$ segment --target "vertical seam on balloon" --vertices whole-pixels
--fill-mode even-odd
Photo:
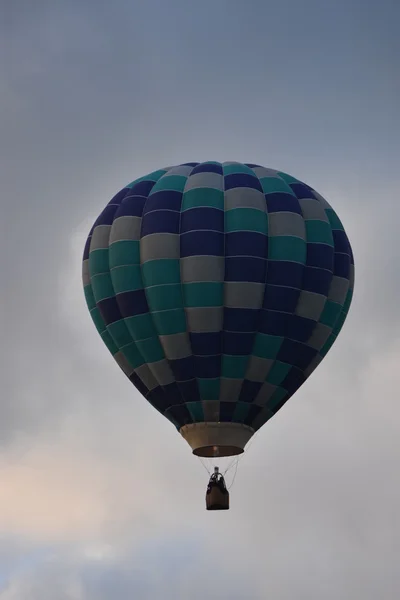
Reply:
[[[259,332],[261,321],[264,302],[267,291],[267,281],[269,262],[269,250],[270,246],[269,239],[269,216],[266,198],[266,194],[263,193],[265,204],[265,212],[267,223],[267,254],[265,258],[266,264],[265,270],[264,287],[264,291],[260,308],[259,307],[257,318],[257,328],[254,333],[254,338],[251,352],[248,357],[248,361],[247,368],[250,361],[254,351],[256,342],[256,338]],[[253,168],[251,168],[255,176],[260,183],[262,189],[262,186],[259,178],[256,174]],[[254,401],[248,405],[251,406],[254,402]],[[252,423],[248,425],[252,427]],[[261,410],[264,408],[262,406]],[[254,422],[254,418],[252,422]]]
[[[190,338],[190,332],[188,322],[187,310],[185,305],[183,285],[182,276],[182,267],[181,244],[181,233],[182,213],[182,209],[184,200],[184,196],[189,179],[192,172],[195,167],[193,167],[187,178],[183,191],[182,190],[181,204],[179,216],[179,266],[180,286],[182,305],[185,317],[186,329],[186,333],[191,352],[192,362],[193,370],[194,368],[193,377],[197,385],[199,396],[200,396],[199,386],[197,377],[195,375],[195,370],[193,350]],[[191,417],[193,423],[195,422],[188,408],[187,409]],[[185,403],[186,406],[186,400]]]

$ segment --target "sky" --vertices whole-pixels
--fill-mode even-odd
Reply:
[[[400,596],[399,458],[400,454],[400,337],[398,252],[400,124],[400,6],[397,0],[247,0],[204,0],[198,3],[179,0],[104,1],[98,0],[2,0],[1,5],[0,127],[1,257],[0,546],[0,596],[2,600],[98,600],[150,599],[280,600],[395,599]],[[228,512],[207,513],[203,502],[208,476],[174,428],[138,395],[104,348],[87,312],[81,284],[81,257],[88,230],[109,199],[130,180],[167,165],[205,160],[253,162],[290,173],[318,190],[339,213],[353,247],[356,269],[354,300],[345,327],[325,360],[284,408],[259,432],[240,462]]]

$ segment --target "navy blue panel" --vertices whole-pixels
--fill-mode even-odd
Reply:
[[[268,212],[270,213],[283,211],[296,213],[302,215],[301,208],[297,198],[293,195],[289,193],[281,192],[274,192],[265,194]]]
[[[258,326],[259,309],[252,309],[236,308],[224,307],[224,315],[223,328],[225,331],[238,332],[247,332],[256,331]]]
[[[154,186],[156,182],[149,180],[142,180],[135,184],[131,189],[131,193],[135,195],[139,195],[147,197]]]
[[[117,302],[116,297],[113,297],[102,300],[96,304],[104,322],[108,325],[114,322],[121,320],[123,316],[121,313],[120,308]]]
[[[166,209],[180,212],[182,201],[182,192],[170,190],[162,190],[148,196],[143,215],[155,210]]]
[[[353,266],[354,264],[354,257],[352,249],[350,245],[349,244],[350,254],[350,262]]]
[[[307,243],[307,258],[306,262],[307,266],[310,266],[322,268],[333,271],[334,249],[330,246],[326,244],[314,243]]]
[[[182,212],[181,219],[181,233],[196,230],[214,230],[220,232],[224,232],[224,211],[210,207],[196,207]]]
[[[112,205],[107,205],[95,222],[94,227],[96,227],[99,225],[111,225],[113,222],[115,213],[119,207],[119,206],[114,204]]]
[[[139,290],[126,292],[121,293],[116,296],[116,300],[122,316],[125,318],[132,316],[149,312],[149,310],[145,293],[146,292],[142,289]]]
[[[287,390],[290,394],[294,394],[305,381],[305,376],[303,372],[295,367],[293,366],[280,386]]]
[[[303,183],[298,182],[300,183],[291,183],[290,186],[293,191],[298,199],[317,199],[317,198],[310,187]]]
[[[163,413],[171,406],[170,402],[170,398],[165,394],[163,389],[160,385],[152,390],[146,395],[146,399],[159,411]]]
[[[252,423],[254,420],[258,415],[262,409],[262,408],[254,404],[250,404],[249,411],[247,416],[244,421],[244,425],[245,424],[249,426],[252,426]]]
[[[250,403],[254,401],[257,395],[263,384],[262,382],[258,382],[252,381],[245,379],[243,382],[242,386],[238,400],[239,402],[243,402]]]
[[[191,345],[193,355],[212,355],[221,353],[222,345],[222,332],[209,332],[205,333],[191,333],[189,334]]]
[[[292,315],[286,313],[269,310],[262,309],[260,312],[260,317],[259,330],[261,333],[279,336],[286,337],[288,332],[289,324]]]
[[[265,283],[267,261],[263,258],[245,257],[226,257],[225,262],[225,281],[248,282]]]
[[[259,179],[255,176],[249,174],[243,173],[236,173],[224,176],[225,190],[227,190],[239,187],[243,187],[250,188],[258,190],[262,192],[262,187]]]
[[[250,168],[262,167],[260,165],[251,163],[244,163],[245,165],[246,166]]]
[[[166,415],[171,415],[174,421],[178,423],[182,428],[182,426],[193,422],[193,420],[186,405],[180,405],[176,406],[173,406],[166,411]]]
[[[195,376],[195,368],[193,355],[185,358],[173,360],[169,360],[169,363],[174,375],[176,380],[179,382],[187,381],[193,379]]]
[[[348,254],[343,254],[335,253],[334,260],[334,272],[335,276],[346,278],[349,279],[350,265],[350,258]]]
[[[221,402],[220,405],[220,410],[219,417],[220,421],[225,422],[231,422],[233,417],[233,415],[236,409],[236,403],[234,402]]]
[[[316,321],[296,315],[292,315],[289,321],[286,336],[291,339],[302,342],[307,342],[310,338],[314,330],[316,325]]]
[[[225,331],[223,338],[223,353],[230,355],[242,355],[251,354],[253,345],[254,335],[253,331],[248,333],[238,332],[233,332]]]
[[[200,402],[201,400],[197,383],[197,379],[192,379],[182,382],[178,382],[178,386],[185,403],[196,402]]]
[[[268,238],[263,234],[255,232],[245,232],[234,232],[225,234],[226,241],[225,256],[250,256],[266,258],[268,250]]]
[[[149,393],[149,389],[147,387],[136,373],[132,373],[132,374],[129,378],[130,380],[136,388],[141,394],[145,396]]]
[[[282,344],[277,356],[277,360],[290,364],[297,367],[302,370],[305,370],[309,365],[312,360],[317,354],[317,350],[310,347],[305,344],[288,339],[285,339]]]
[[[197,162],[186,162],[188,163],[184,163],[181,165],[179,166],[190,166],[194,167],[200,164]]]
[[[273,310],[290,313],[294,313],[300,294],[300,290],[298,289],[288,287],[273,285],[267,285],[264,297],[263,308]]]
[[[150,234],[159,233],[179,233],[180,213],[166,210],[159,210],[154,212],[149,213],[143,217],[142,222],[141,236],[143,237]]]
[[[304,268],[301,264],[289,261],[268,261],[267,284],[286,286],[294,288],[302,289],[302,281]]]
[[[220,376],[221,358],[221,354],[216,356],[195,356],[194,359],[195,369],[195,373],[198,378],[216,378]]]
[[[335,252],[350,254],[350,246],[349,241],[346,234],[343,230],[332,230],[333,240],[334,240]]]
[[[130,189],[128,188],[123,188],[109,201],[108,205],[114,204],[115,205],[119,205],[126,196],[130,191]]]
[[[204,255],[209,255],[224,256],[224,234],[222,233],[210,231],[208,232],[201,231],[197,232],[196,231],[185,234],[181,234],[180,239],[181,257]]]
[[[329,288],[331,283],[332,277],[332,272],[322,269],[311,267],[305,267],[304,271],[302,287],[304,290],[313,292],[328,296]],[[347,255],[347,261],[350,259]]]
[[[137,216],[142,217],[144,207],[146,200],[145,196],[128,195],[124,200],[118,209],[115,218],[123,216]]]
[[[89,235],[87,239],[85,244],[83,256],[83,260],[89,259],[90,247],[92,235]]]
[[[220,174],[222,175],[223,173],[222,165],[218,164],[215,164],[201,163],[192,170],[191,175],[195,175],[193,174],[208,172]]]
[[[184,404],[184,398],[183,398],[178,385],[175,381],[167,385],[163,386],[163,390],[165,394],[168,399],[168,403],[171,405]]]

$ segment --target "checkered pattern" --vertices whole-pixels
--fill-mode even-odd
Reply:
[[[245,423],[257,430],[283,406],[317,366],[333,344],[343,325],[351,303],[354,278],[354,265],[351,247],[340,220],[328,203],[312,188],[285,173],[252,164],[206,162],[185,164],[156,171],[127,185],[111,200],[92,227],[84,250],[83,277],[86,299],[93,320],[104,342],[121,368],[146,399],[179,429],[186,424],[205,421]]]

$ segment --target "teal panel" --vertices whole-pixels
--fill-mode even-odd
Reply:
[[[282,179],[278,177],[264,177],[259,179],[264,193],[264,194],[273,193],[287,193],[293,195],[295,195],[289,185]]]
[[[220,384],[220,378],[211,379],[201,378],[197,379],[199,390],[200,396],[202,400],[219,400]]]
[[[275,359],[279,351],[284,339],[283,337],[270,335],[261,333],[257,333],[256,336],[252,354],[259,357],[264,358],[271,359]]]
[[[147,363],[157,362],[165,358],[164,352],[159,340],[158,337],[151,338],[139,341],[136,342],[137,347]]]
[[[291,369],[292,365],[278,361],[275,361],[272,366],[268,374],[266,381],[274,385],[280,385],[287,375]]]
[[[91,276],[103,273],[107,273],[109,270],[109,253],[108,249],[102,249],[104,248],[91,251],[89,255],[89,271]]]
[[[143,288],[142,278],[140,265],[130,265],[114,268],[111,272],[111,278],[115,294],[138,290]]]
[[[156,336],[157,334],[153,322],[152,317],[150,313],[145,313],[134,316],[126,318],[125,321],[128,329],[134,340],[140,340]]]
[[[124,320],[122,319],[111,324],[107,326],[107,329],[110,334],[118,347],[121,348],[131,343],[132,341],[132,337],[130,333]]]
[[[140,241],[136,240],[124,240],[112,243],[109,248],[109,268],[112,269],[115,267],[126,265],[134,265],[140,263]]]
[[[97,303],[106,298],[114,297],[115,295],[114,289],[111,278],[110,273],[103,273],[95,276],[91,278],[91,282],[93,293]]]
[[[173,309],[164,311],[152,312],[153,321],[159,335],[168,335],[186,332],[187,328],[186,321],[186,317],[184,309]]]
[[[300,238],[292,236],[276,236],[269,238],[269,245],[268,256],[269,260],[281,260],[297,262],[301,264],[306,264],[307,248],[306,242]]]
[[[170,310],[182,307],[182,293],[180,284],[172,284],[170,285],[162,285],[146,288],[146,295],[150,311]]]
[[[195,282],[182,285],[184,301],[186,307],[198,307],[219,306],[223,306],[224,290],[224,282]]]
[[[331,226],[330,223],[318,220],[305,220],[306,235],[308,243],[323,243],[329,245],[333,247],[334,245]]]
[[[267,235],[268,231],[268,223],[267,214],[259,210],[251,208],[236,208],[225,212],[225,232],[228,233],[236,231],[252,231],[262,233]]]
[[[222,377],[231,378],[244,379],[249,358],[250,357],[246,356],[222,355],[221,375]]]
[[[183,196],[182,211],[183,211],[198,207],[211,207],[224,210],[224,192],[213,188],[195,188],[184,192]]]
[[[188,409],[194,422],[204,422],[204,414],[203,407],[201,402],[190,402],[185,404]]]
[[[159,260],[152,260],[148,261],[142,265],[142,271],[144,284],[146,287],[171,283],[180,283],[180,259],[161,259]]]

